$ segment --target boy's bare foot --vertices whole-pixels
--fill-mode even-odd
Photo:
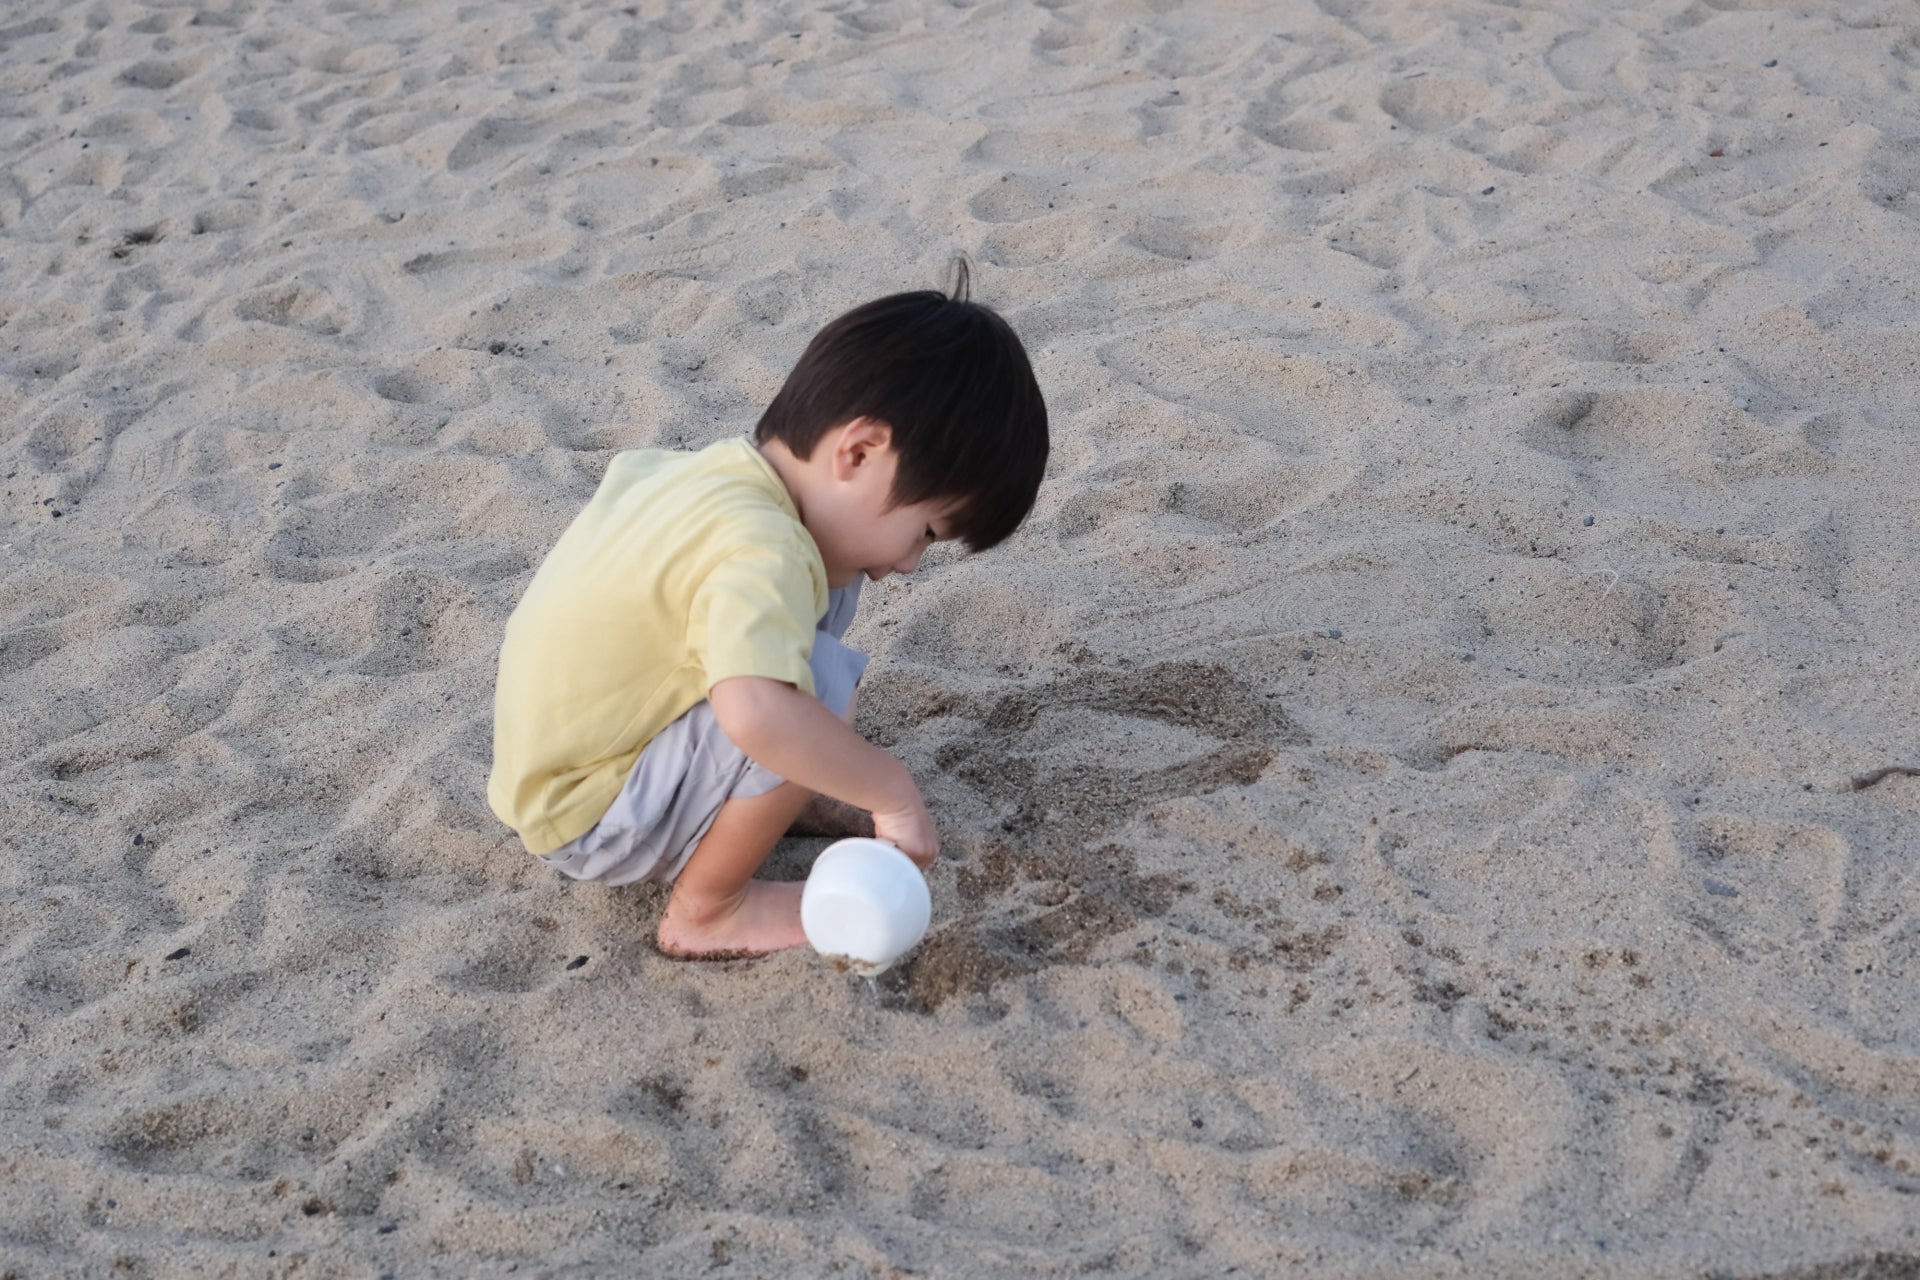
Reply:
[[[843,838],[858,836],[871,837],[875,834],[871,815],[866,811],[827,796],[815,793],[804,810],[788,829],[789,836]]]
[[[758,956],[804,944],[806,940],[799,912],[803,882],[779,882],[751,879],[737,897],[722,903],[689,902],[678,892],[670,898],[656,936],[662,953],[677,959],[731,959]]]

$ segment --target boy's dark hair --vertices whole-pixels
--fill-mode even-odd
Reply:
[[[1049,452],[1046,408],[1024,349],[1009,324],[990,308],[969,300],[970,271],[964,257],[957,260],[952,295],[932,290],[893,294],[864,304],[834,319],[816,334],[755,427],[756,442],[778,439],[804,460],[827,431],[863,415],[889,424],[899,465],[891,497],[896,506],[937,499],[958,500],[952,530],[974,552],[996,545],[1014,531],[1032,510]]]

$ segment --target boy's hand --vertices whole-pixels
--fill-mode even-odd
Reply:
[[[938,856],[939,846],[937,831],[925,803],[916,793],[914,804],[909,808],[887,813],[875,811],[873,817],[876,838],[893,845],[912,859],[923,871],[929,868]]]

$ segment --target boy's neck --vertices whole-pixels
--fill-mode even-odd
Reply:
[[[780,479],[800,516],[802,524],[806,524],[808,505],[807,498],[811,495],[813,478],[806,461],[799,458],[780,440],[774,439],[754,446]]]

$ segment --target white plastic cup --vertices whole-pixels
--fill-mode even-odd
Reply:
[[[926,880],[914,862],[893,845],[872,838],[850,838],[833,843],[818,856],[804,886],[801,908],[803,929],[810,944],[820,954],[868,977],[886,969],[920,942],[930,923],[931,899]]]

